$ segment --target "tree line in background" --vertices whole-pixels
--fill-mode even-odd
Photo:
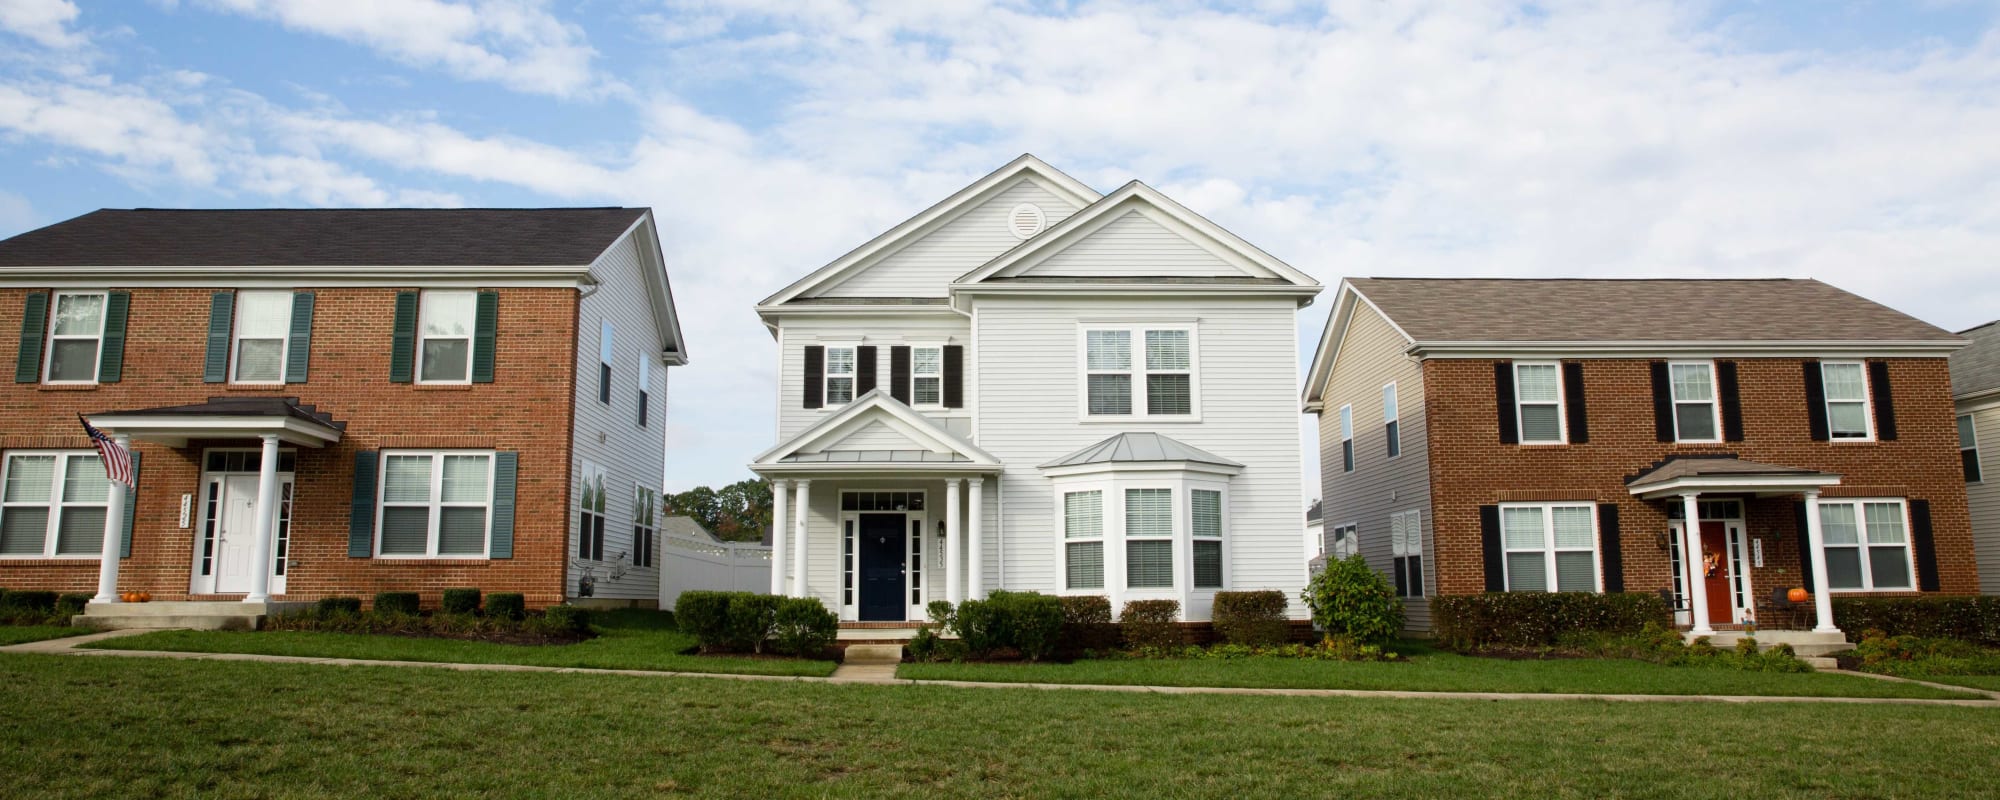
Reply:
[[[745,479],[715,490],[704,486],[665,496],[665,505],[670,514],[689,517],[720,539],[728,541],[759,542],[771,524],[773,499],[770,484],[762,479]]]

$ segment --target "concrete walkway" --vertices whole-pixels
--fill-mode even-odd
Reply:
[[[79,657],[120,657],[308,664],[342,666],[380,666],[476,671],[609,675],[888,686],[937,686],[959,688],[1063,690],[1182,695],[1232,695],[1342,698],[1452,699],[1467,700],[1586,700],[1626,702],[1795,703],[1907,705],[2000,708],[2000,693],[1874,674],[1832,670],[1824,672],[1911,683],[1977,695],[1986,699],[1858,698],[1838,697],[1479,692],[1193,687],[1027,683],[895,679],[893,663],[843,666],[831,678],[509,665],[375,660],[245,654],[83,649],[78,646],[109,638],[151,631],[112,631],[2,647],[4,653],[33,653]],[[850,667],[869,667],[850,672]]]

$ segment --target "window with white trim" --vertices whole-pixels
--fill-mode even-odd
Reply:
[[[1560,366],[1554,362],[1516,362],[1513,366],[1515,374],[1515,386],[1519,440],[1525,444],[1558,444],[1566,442],[1563,417]]]
[[[1599,590],[1596,544],[1597,540],[1595,507],[1591,504],[1552,503],[1548,504],[1507,504],[1500,508],[1507,591],[1573,591],[1594,592]]]
[[[493,453],[489,451],[385,451],[382,455],[382,481],[377,555],[384,557],[437,557],[482,558],[487,556],[493,496]]]
[[[1326,536],[1327,542],[1323,547],[1331,559],[1344,559],[1352,556],[1359,552],[1358,525],[1354,523],[1329,527]]]
[[[1819,504],[1828,587],[1834,591],[1910,590],[1916,588],[1905,504],[1900,498],[1874,500],[1821,500]]]
[[[1104,589],[1104,557],[1103,494],[1101,490],[1064,493],[1064,522],[1066,567],[1065,588],[1071,590]]]
[[[1217,490],[1189,489],[1192,579],[1194,588],[1201,589],[1207,588],[1220,589],[1224,586],[1222,492]]]
[[[84,384],[97,382],[107,311],[108,294],[103,292],[58,292],[55,296],[48,337],[49,354],[44,377],[46,382],[54,384]]]
[[[1392,382],[1383,387],[1383,400],[1387,457],[1393,459],[1400,455],[1399,409],[1396,384]]]
[[[1822,362],[1820,366],[1825,397],[1829,436],[1832,440],[1867,441],[1873,438],[1872,420],[1867,372],[1863,362]]]
[[[639,379],[638,386],[637,423],[639,427],[647,427],[649,419],[650,385],[650,356],[642,353],[639,363],[638,375]]]
[[[910,395],[915,406],[940,406],[942,402],[942,346],[912,346],[911,351],[911,386]]]
[[[1351,472],[1355,471],[1355,460],[1353,440],[1354,430],[1352,409],[1351,405],[1342,405],[1338,411],[1338,417],[1340,429],[1342,454],[1342,472]]]
[[[578,542],[577,558],[583,560],[603,561],[606,538],[607,494],[605,490],[605,472],[594,464],[583,462],[579,470],[581,485],[578,493],[579,511]]]
[[[635,486],[633,513],[634,523],[633,552],[632,565],[638,567],[654,567],[654,554],[657,538],[658,507],[660,496],[658,492],[643,486]]]
[[[615,353],[614,344],[615,328],[610,320],[601,320],[600,342],[599,399],[601,404],[609,405],[612,391],[612,365]]]
[[[1197,401],[1193,328],[1139,325],[1130,327],[1095,327],[1084,330],[1085,416],[1190,417],[1196,413]],[[1134,354],[1134,342],[1143,344],[1142,352]]]
[[[1982,471],[1973,418],[1970,414],[1957,415],[1956,422],[1963,470],[1966,482],[1970,484],[1980,483],[1982,479]]]
[[[240,291],[236,293],[232,357],[232,381],[239,383],[283,383],[293,304],[293,293],[289,291]]]
[[[1163,488],[1126,488],[1124,501],[1126,568],[1126,588],[1172,588],[1174,584],[1174,560],[1172,490]]]
[[[857,348],[853,346],[826,346],[825,351],[824,398],[827,405],[842,405],[854,401],[857,361]]]
[[[1697,362],[1669,362],[1671,399],[1673,404],[1676,442],[1704,443],[1720,441],[1719,405],[1716,401],[1714,369],[1713,361]]]
[[[38,558],[59,557],[94,557],[102,555],[110,485],[100,458],[94,451],[44,451],[8,453],[0,480],[0,557]]]
[[[1402,597],[1421,597],[1425,595],[1424,581],[1421,513],[1418,509],[1391,514],[1390,519],[1392,547],[1393,573],[1397,594]]]
[[[446,384],[469,383],[471,378],[472,350],[477,300],[474,291],[433,291],[421,292],[420,304],[418,383],[435,383]]]

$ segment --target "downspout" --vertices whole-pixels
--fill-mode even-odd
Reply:
[[[997,512],[996,527],[997,553],[998,587],[1003,589],[1007,588],[1005,566],[1005,513],[1004,490],[1004,472],[996,478],[996,492]]]

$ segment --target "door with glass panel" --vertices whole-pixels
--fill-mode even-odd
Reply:
[[[246,594],[251,591],[254,578],[257,529],[255,513],[260,479],[256,473],[210,475],[203,485],[203,521],[196,549],[196,566],[191,591],[198,594]],[[291,476],[281,474],[274,498],[271,562],[265,567],[271,571],[269,590],[273,595],[285,591],[285,567],[288,557],[292,499],[294,486]]]

